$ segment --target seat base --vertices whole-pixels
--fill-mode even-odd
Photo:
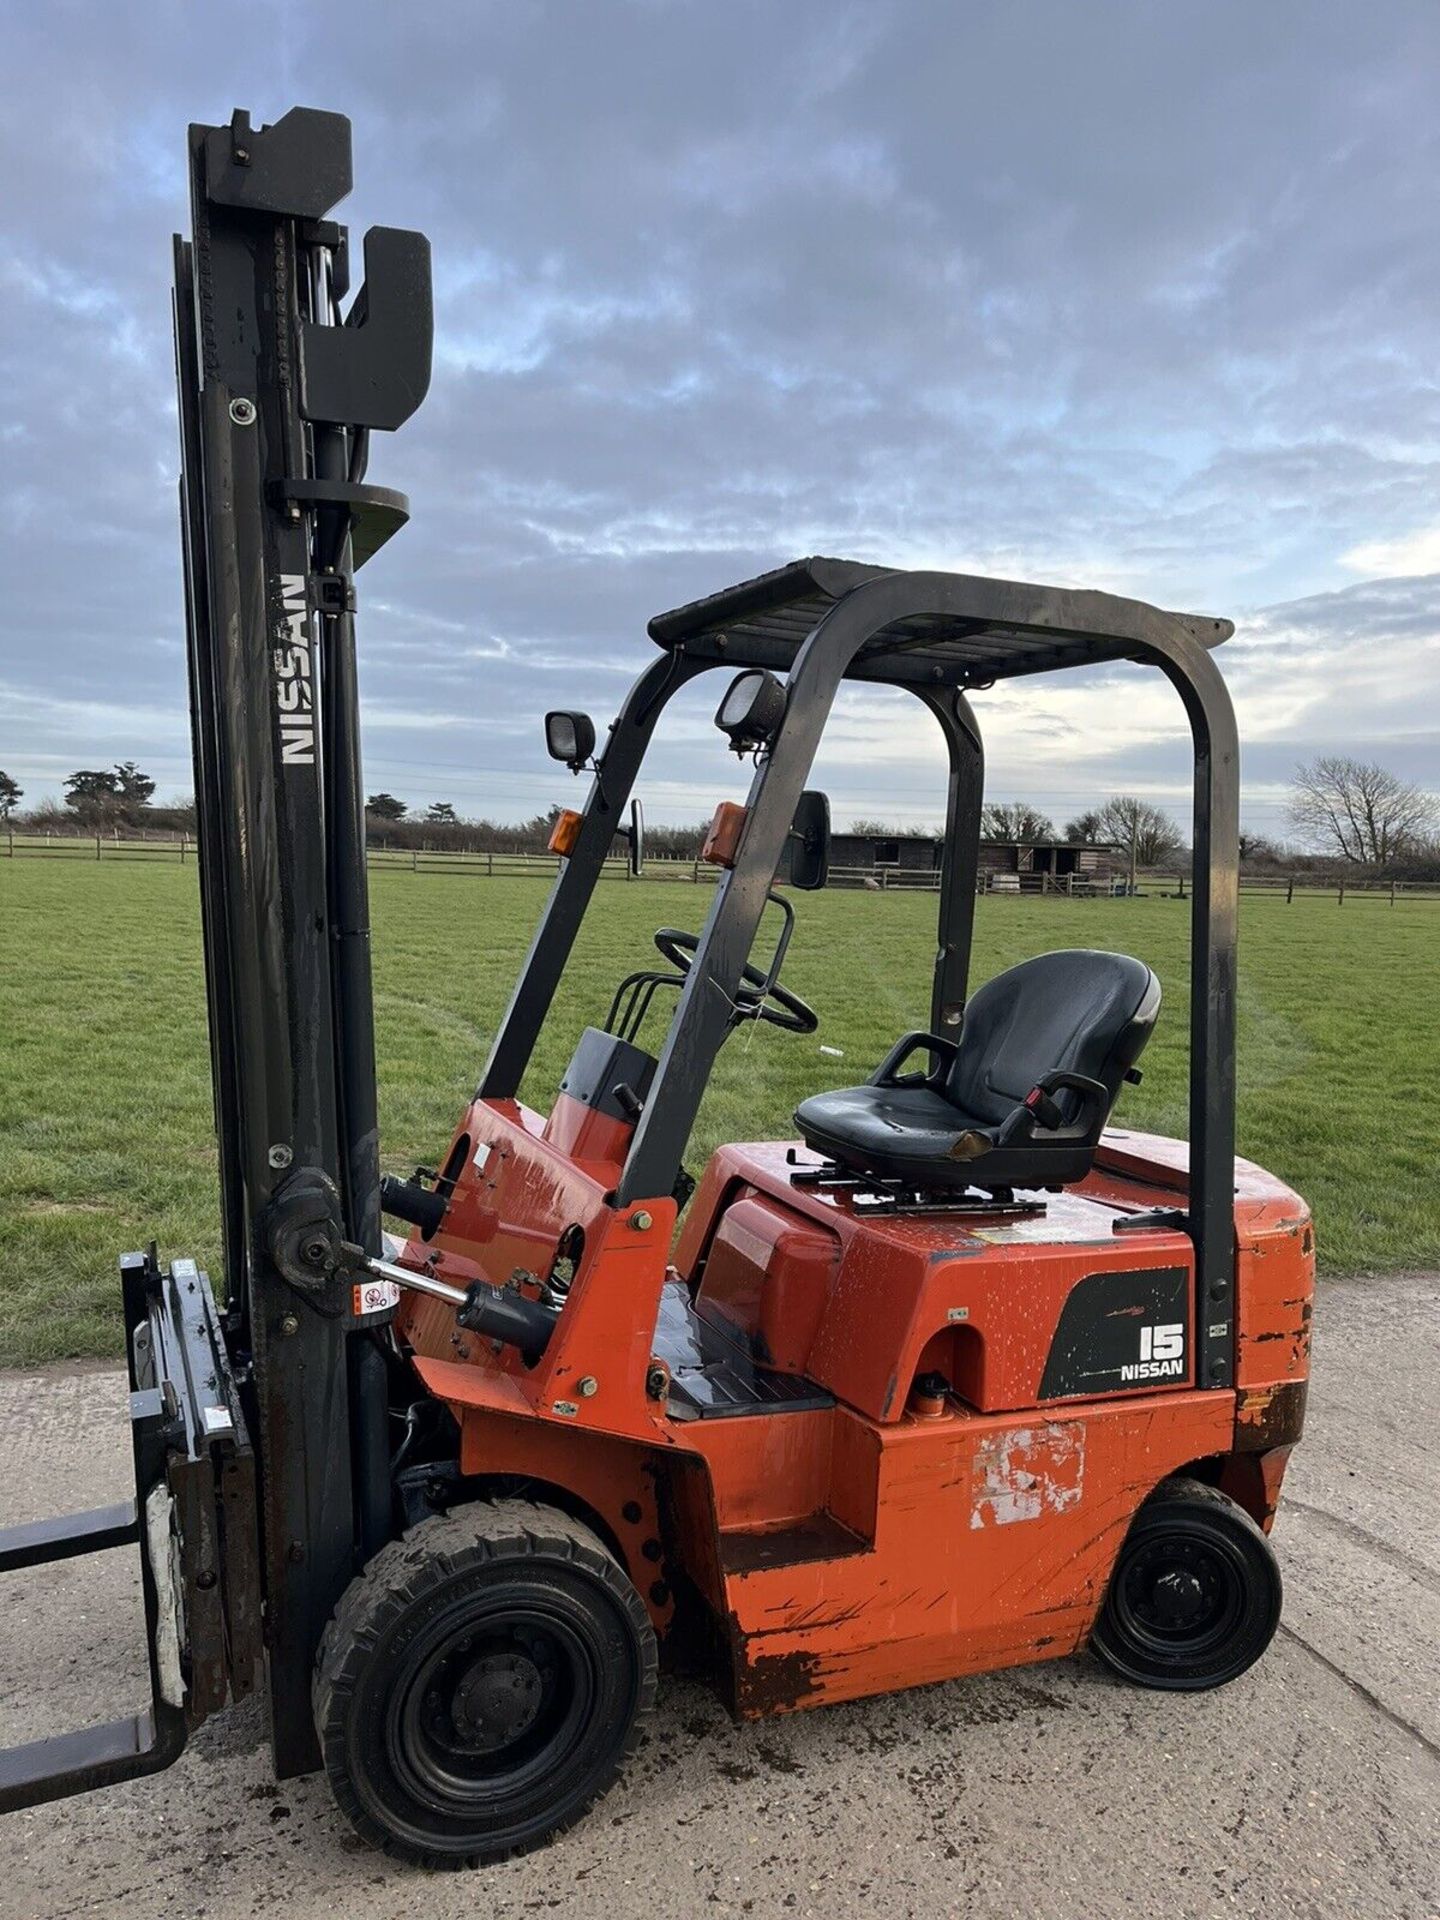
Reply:
[[[1010,1187],[993,1188],[933,1189],[897,1178],[858,1172],[828,1158],[816,1164],[799,1162],[790,1150],[791,1182],[793,1186],[849,1190],[852,1209],[856,1214],[974,1214],[1028,1216],[1044,1214],[1047,1203],[1034,1198],[1018,1198]]]
[[[899,1180],[925,1192],[957,1191],[980,1187],[992,1193],[1012,1188],[1055,1189],[1084,1180],[1093,1162],[1094,1143],[1069,1136],[1032,1138],[1009,1147],[996,1142],[996,1127],[963,1111],[932,1085],[868,1084],[810,1097],[796,1109],[794,1120],[807,1147],[879,1181]],[[956,1144],[966,1133],[993,1143],[972,1157],[956,1157]]]

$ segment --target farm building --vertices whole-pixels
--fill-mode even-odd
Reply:
[[[979,848],[979,863],[982,885],[1005,886],[1007,876],[1015,876],[1021,890],[1040,890],[1047,879],[1109,891],[1113,877],[1120,871],[1120,856],[1115,848],[1098,844],[1055,841],[1032,844],[982,841]]]
[[[884,869],[927,873],[939,871],[944,843],[935,835],[919,834],[890,836],[866,833],[831,833],[830,860],[832,868],[870,870]]]
[[[1121,870],[1115,848],[1096,844],[1058,841],[1031,844],[982,840],[979,849],[979,869],[982,887],[1025,891],[1042,889],[1047,880],[1108,891],[1114,875]],[[944,847],[938,836],[921,834],[834,833],[831,842],[831,867],[840,873],[873,874],[879,877],[938,875]]]

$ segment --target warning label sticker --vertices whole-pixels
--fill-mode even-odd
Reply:
[[[401,1289],[398,1283],[386,1280],[368,1280],[353,1286],[353,1313],[357,1318],[393,1308],[399,1304]]]

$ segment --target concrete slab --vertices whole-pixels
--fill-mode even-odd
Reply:
[[[538,1855],[475,1875],[426,1877],[373,1856],[349,1836],[319,1779],[275,1786],[253,1711],[204,1727],[179,1765],[161,1778],[0,1820],[0,1916],[44,1920],[73,1916],[285,1916],[302,1920],[563,1914],[938,1915],[1096,1919],[1121,1914],[1334,1916],[1431,1920],[1440,1912],[1440,1277],[1329,1283],[1322,1292],[1310,1419],[1276,1535],[1288,1585],[1285,1625],[1265,1662],[1231,1689],[1190,1699],[1147,1694],[1121,1686],[1085,1658],[736,1729],[709,1696],[691,1685],[669,1688],[626,1779],[579,1830]],[[0,1736],[18,1740],[113,1713],[143,1695],[136,1584],[125,1554],[16,1577],[5,1588]],[[119,1380],[108,1368],[0,1376],[0,1518],[18,1520],[122,1497],[129,1473]]]

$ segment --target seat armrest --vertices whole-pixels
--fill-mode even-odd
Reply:
[[[1088,1076],[1065,1070],[1057,1070],[1042,1077],[1027,1099],[1026,1105],[1047,1131],[1086,1134],[1094,1127],[1103,1126],[1112,1100],[1108,1089],[1100,1082]],[[1075,1118],[1067,1123],[1059,1119],[1053,1124],[1047,1123],[1040,1108],[1041,1096],[1053,1105],[1053,1095],[1060,1091],[1073,1091],[1081,1096],[1081,1107]]]
[[[1014,1108],[1001,1125],[995,1141],[1001,1147],[1019,1146],[1040,1139],[1052,1144],[1082,1142],[1098,1136],[1108,1114],[1111,1096],[1103,1084],[1089,1077],[1059,1069],[1043,1077],[1022,1103]],[[1081,1108],[1073,1120],[1064,1121],[1052,1097],[1059,1091],[1074,1091],[1081,1096]]]
[[[898,1070],[912,1054],[924,1049],[946,1061],[953,1060],[959,1049],[959,1041],[918,1030],[906,1034],[897,1042],[870,1076],[866,1084],[874,1086],[891,1086],[932,1080],[932,1074],[906,1076],[902,1083]]]

